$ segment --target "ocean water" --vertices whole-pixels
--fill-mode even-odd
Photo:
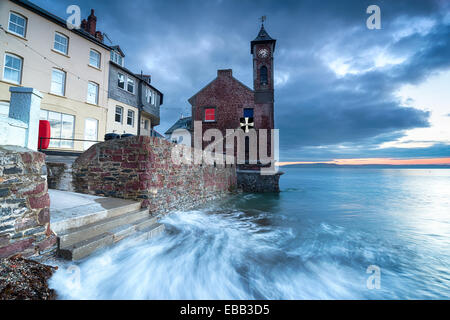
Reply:
[[[175,212],[163,219],[167,230],[162,236],[142,242],[125,241],[75,264],[62,264],[50,281],[50,286],[55,288],[61,299],[450,299],[450,169],[380,169],[358,168],[283,168],[280,194],[241,194],[222,201],[211,203],[200,209],[184,212]]]

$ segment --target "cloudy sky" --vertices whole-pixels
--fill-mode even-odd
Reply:
[[[450,157],[450,1],[444,0],[327,1],[201,0],[113,0],[103,1],[81,0],[31,0],[36,4],[61,17],[66,17],[67,5],[78,4],[85,18],[94,7],[98,20],[97,27],[125,51],[125,66],[136,72],[151,73],[153,84],[165,94],[164,104],[161,108],[161,125],[156,129],[162,133],[181,116],[190,113],[189,98],[215,77],[217,69],[232,68],[234,77],[252,87],[252,65],[249,42],[256,37],[260,26],[258,20],[261,15],[267,15],[266,30],[277,42],[275,57],[275,101],[276,127],[280,129],[280,153],[282,161],[324,161],[342,158],[398,158]],[[369,30],[366,26],[367,6],[377,4],[381,9],[381,30]]]

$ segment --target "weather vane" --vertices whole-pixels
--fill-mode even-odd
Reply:
[[[266,16],[261,16],[260,20],[262,24],[263,25],[266,19]]]

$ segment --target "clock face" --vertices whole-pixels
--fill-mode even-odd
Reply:
[[[269,50],[264,48],[262,50],[261,48],[258,52],[259,57],[263,58],[267,58],[269,55]]]

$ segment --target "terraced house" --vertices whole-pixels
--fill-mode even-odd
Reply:
[[[40,91],[43,95],[40,118],[51,123],[51,139],[49,150],[80,152],[87,149],[95,141],[103,141],[105,133],[110,132],[140,134],[151,134],[151,128],[159,123],[159,106],[162,102],[162,94],[157,90],[143,77],[125,72],[124,63],[124,55],[118,46],[104,44],[104,34],[97,30],[97,18],[92,10],[87,20],[83,20],[79,29],[68,29],[65,20],[25,0],[1,0],[0,5],[0,66],[1,70],[0,85],[0,112],[7,113],[10,98],[9,87],[14,86],[32,87]],[[122,70],[124,83],[118,84],[117,72],[112,78],[109,72],[113,69]],[[121,94],[108,94],[110,88],[122,90]],[[148,100],[148,88],[155,94]],[[118,107],[122,107],[122,115],[118,113]],[[120,116],[121,125],[117,125]]]

